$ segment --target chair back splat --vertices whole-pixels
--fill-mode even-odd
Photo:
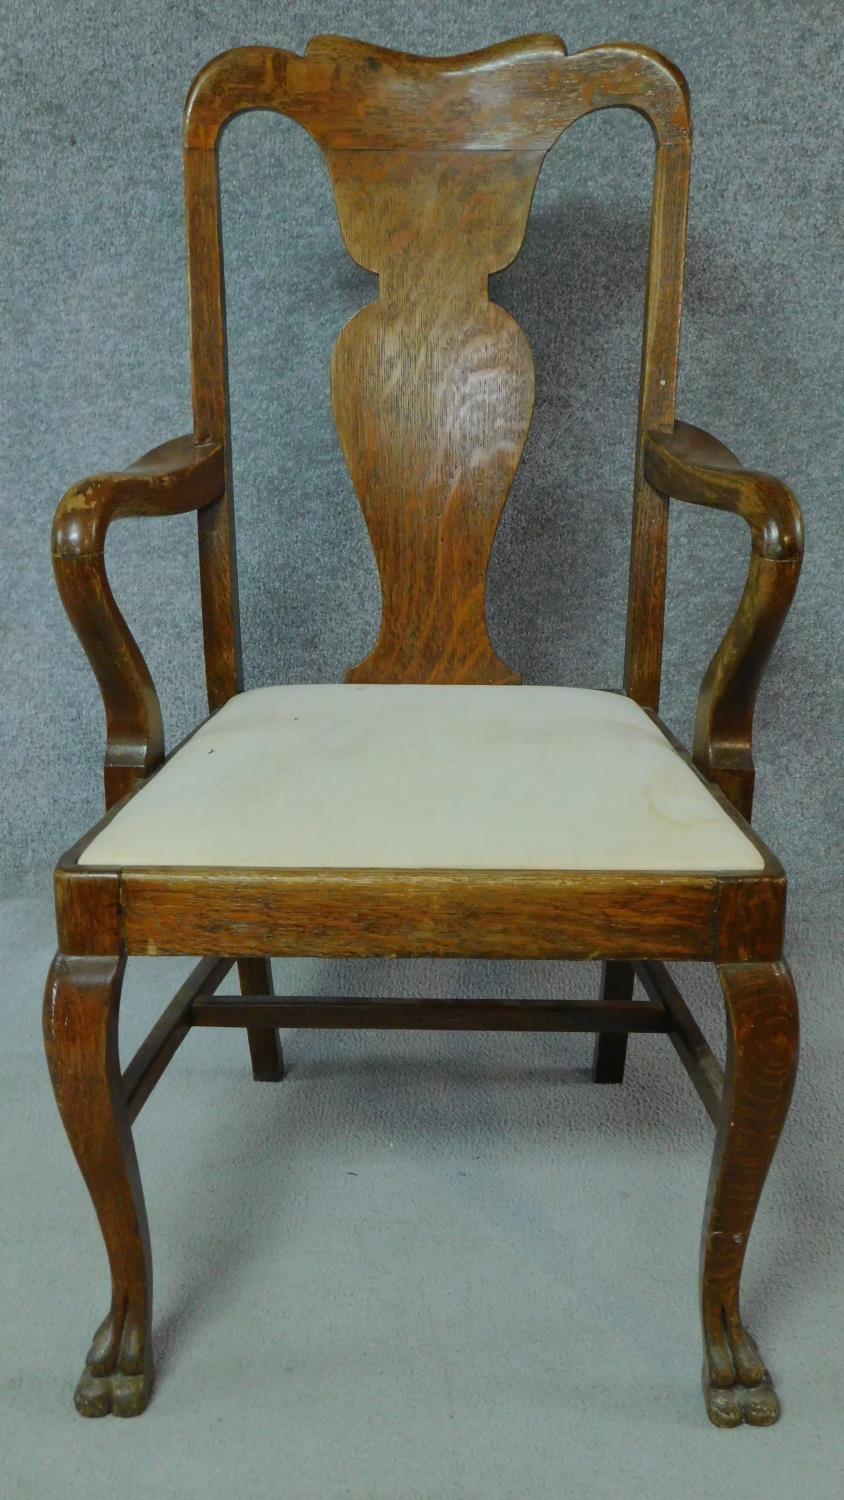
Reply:
[[[495,531],[527,437],[534,397],[534,363],[524,331],[488,295],[488,275],[512,262],[523,241],[532,196],[545,155],[572,121],[598,108],[629,107],[647,116],[656,138],[656,160],[643,349],[627,639],[626,690],[648,708],[658,704],[667,546],[667,503],[644,479],[641,451],[644,430],[673,430],[691,134],[687,89],[677,68],[647,48],[613,43],[570,56],[556,36],[531,36],[457,58],[426,59],[331,36],[315,38],[302,56],[266,47],[235,48],[201,70],[188,96],[185,125],[186,193],[196,441],[221,440],[230,452],[217,152],[221,130],[234,115],[249,109],[271,109],[297,120],[319,143],[330,170],[344,242],[357,263],[379,274],[379,298],[351,319],[334,345],[331,377],[333,410],[342,447],[368,526],[380,576],[383,618],[376,647],[347,677],[354,682],[515,683],[520,676],[498,657],[489,638],[485,614],[486,574]],[[200,560],[209,703],[216,709],[242,686],[230,465],[226,495],[199,512]]]

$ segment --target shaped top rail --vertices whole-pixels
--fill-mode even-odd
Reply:
[[[248,109],[269,109],[295,118],[324,149],[513,150],[547,151],[569,124],[587,112],[608,107],[631,107],[646,115],[661,143],[688,138],[690,131],[689,95],[681,72],[665,58],[647,47],[624,43],[609,43],[569,56],[559,36],[534,34],[462,56],[443,58],[421,57],[335,36],[316,36],[301,55],[265,46],[238,47],[216,57],[201,70],[187,95],[184,143],[190,148],[213,148],[227,120]]]

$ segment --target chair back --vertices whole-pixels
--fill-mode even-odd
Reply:
[[[364,513],[378,566],[382,597],[381,630],[374,651],[347,675],[354,682],[514,683],[520,676],[499,658],[488,636],[485,611],[486,574],[495,533],[527,436],[534,400],[534,366],[528,340],[516,321],[488,297],[488,276],[513,260],[522,244],[536,181],[545,156],[571,122],[596,109],[628,106],[649,118],[657,144],[643,351],[627,645],[627,688],[639,701],[656,708],[659,685],[667,542],[667,501],[644,481],[640,452],[644,430],[673,428],[691,132],[686,83],[673,66],[648,48],[613,43],[570,56],[556,36],[530,36],[456,58],[421,58],[327,35],[312,40],[303,57],[263,46],[224,52],[200,72],[188,96],[185,121],[186,181],[196,439],[229,442],[225,326],[217,157],[220,132],[233,115],[252,109],[271,109],[297,120],[319,143],[331,174],[342,235],[352,257],[379,276],[379,299],[355,314],[336,340],[331,367],[332,404],[341,445]],[[215,708],[241,686],[233,512],[230,471],[226,496],[198,514],[209,702]]]

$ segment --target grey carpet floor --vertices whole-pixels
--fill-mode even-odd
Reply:
[[[706,1423],[700,1396],[695,1274],[711,1129],[666,1040],[635,1037],[623,1088],[588,1085],[589,1038],[293,1033],[285,1038],[290,1077],[280,1086],[253,1084],[242,1034],[204,1031],[189,1037],[135,1127],[156,1258],[157,1393],[145,1417],[133,1422],[84,1422],[70,1402],[89,1336],[107,1306],[105,1262],[95,1223],[52,1102],[40,1045],[40,991],[54,936],[48,900],[12,899],[1,905],[6,997],[1,1096],[4,1312],[0,1444],[3,1497],[276,1497],[371,1500],[536,1500],[540,1497],[837,1497],[844,1493],[841,1242],[841,1032],[834,980],[834,910],[805,892],[793,902],[790,952],[803,1002],[804,1044],[797,1096],[754,1235],[745,1280],[747,1318],[774,1370],[785,1412],[777,1429],[718,1432]],[[583,993],[584,973],[548,965],[384,965],[376,970],[289,962],[276,967],[277,984],[298,992],[316,985],[414,993],[500,993],[509,973],[526,993]],[[151,1023],[184,967],[146,959],[131,966],[124,1001],[124,1057]],[[686,970],[699,1014],[717,1037],[721,1007],[712,978]]]

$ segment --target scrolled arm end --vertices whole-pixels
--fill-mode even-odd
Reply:
[[[745,468],[731,450],[703,430],[679,421],[671,434],[648,432],[645,437],[644,456],[645,477],[655,489],[680,501],[730,511],[743,517],[750,528],[754,550],[760,555],[778,561],[801,559],[803,551],[803,526],[801,509],[793,493],[780,478]]]
[[[109,504],[110,494],[109,482],[118,476],[98,475],[72,486],[59,501],[54,517],[52,531],[52,552],[54,564],[71,562],[101,554],[104,549],[105,535],[111,517]]]
[[[761,556],[777,561],[802,562],[804,546],[802,510],[793,492],[783,481],[775,477],[762,474],[747,474],[748,494],[752,496],[753,509],[757,518],[753,532],[755,544]]]
[[[222,445],[209,443],[199,445],[188,435],[170,441],[146,453],[126,470],[96,474],[72,486],[58,504],[53,525],[53,556],[59,560],[72,560],[95,555],[103,550],[106,531],[113,520],[129,516],[178,514],[201,508],[221,495],[225,486],[224,455]]]

